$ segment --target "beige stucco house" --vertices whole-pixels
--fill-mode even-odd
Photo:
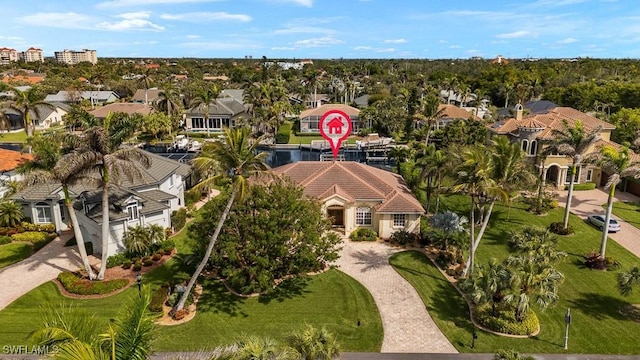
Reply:
[[[272,170],[275,175],[288,178],[304,188],[304,194],[310,197],[318,199],[322,202],[324,211],[331,220],[335,228],[344,229],[345,235],[349,235],[355,228],[364,227],[372,229],[382,238],[389,238],[395,231],[404,230],[411,232],[419,232],[420,226],[420,217],[424,212],[423,207],[413,195],[400,175],[357,162],[308,162],[304,161],[285,165]]]

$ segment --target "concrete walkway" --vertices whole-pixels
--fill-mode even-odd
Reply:
[[[0,270],[0,311],[17,299],[31,290],[44,283],[56,278],[60,272],[67,271],[74,271],[80,268],[82,264],[79,256],[76,246],[64,247],[64,243],[73,236],[73,231],[67,231],[55,239],[29,258],[9,266]]]
[[[605,208],[602,206],[607,203],[608,194],[602,187],[597,189],[585,191],[574,191],[573,194],[571,212],[586,221],[588,215],[593,214],[605,214]],[[621,230],[616,233],[609,233],[609,237],[628,250],[640,258],[640,224],[631,224],[617,217],[616,218],[621,226]],[[640,198],[625,192],[616,191],[615,201],[630,201],[639,202]],[[558,200],[561,206],[565,206],[568,191],[562,191]]]
[[[388,260],[390,256],[399,250],[390,247],[383,243],[373,242],[355,242],[345,239],[340,259],[336,263],[339,269],[357,280],[365,286],[373,296],[381,316],[384,332],[384,336],[381,353],[458,353],[436,325],[428,313],[421,299],[415,289],[393,269]]]

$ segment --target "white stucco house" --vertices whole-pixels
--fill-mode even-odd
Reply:
[[[157,224],[166,228],[171,226],[171,213],[184,205],[184,192],[191,183],[191,166],[149,152],[152,161],[149,169],[140,168],[143,177],[132,182],[125,179],[110,188],[110,219],[109,256],[124,250],[122,239],[127,228],[131,226]],[[37,224],[55,224],[57,232],[70,229],[69,218],[60,184],[51,183],[31,187],[15,194],[11,198],[22,205],[26,219]],[[71,195],[74,200],[74,206],[85,241],[93,244],[94,252],[99,253],[102,244],[101,231],[101,189],[78,185],[70,188]]]
[[[347,236],[358,227],[372,228],[382,238],[388,238],[395,232],[401,230],[412,232],[420,232],[420,216],[425,213],[423,207],[413,195],[400,175],[358,162],[319,162],[305,161],[285,165],[272,169],[273,174],[286,178],[303,187],[305,195],[320,200],[323,205],[323,209],[335,228],[342,229]]]

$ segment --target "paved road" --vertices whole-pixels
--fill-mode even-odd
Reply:
[[[0,310],[4,309],[8,305],[29,291],[44,283],[56,278],[60,272],[67,271],[75,271],[81,267],[81,263],[79,255],[75,246],[69,247],[64,247],[65,242],[73,235],[72,230],[64,233],[41,249],[37,253],[22,261],[0,270]]]
[[[352,242],[345,238],[340,260],[336,261],[341,270],[354,278],[364,285],[372,295],[380,313],[384,332],[384,336],[381,353],[457,353],[457,351],[436,325],[428,313],[421,299],[415,289],[395,271],[388,261],[389,257],[398,250],[390,247],[383,243],[373,242]]]
[[[602,205],[607,203],[608,193],[600,188],[587,191],[574,191],[573,196],[571,212],[585,220],[589,214],[599,213],[604,215],[605,211]],[[621,219],[618,219],[621,225],[621,230],[617,233],[609,233],[609,237],[628,250],[640,258],[640,224],[631,224]],[[639,202],[640,198],[628,193],[617,191],[614,201],[632,201]],[[566,201],[567,191],[561,191],[559,201],[560,205],[564,206]]]

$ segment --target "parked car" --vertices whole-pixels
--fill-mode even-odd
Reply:
[[[605,221],[605,214],[592,214],[588,216],[588,221],[592,224],[601,229],[603,229],[603,228]],[[616,219],[612,216],[611,216],[609,221],[608,232],[617,232],[621,229],[620,225]]]

